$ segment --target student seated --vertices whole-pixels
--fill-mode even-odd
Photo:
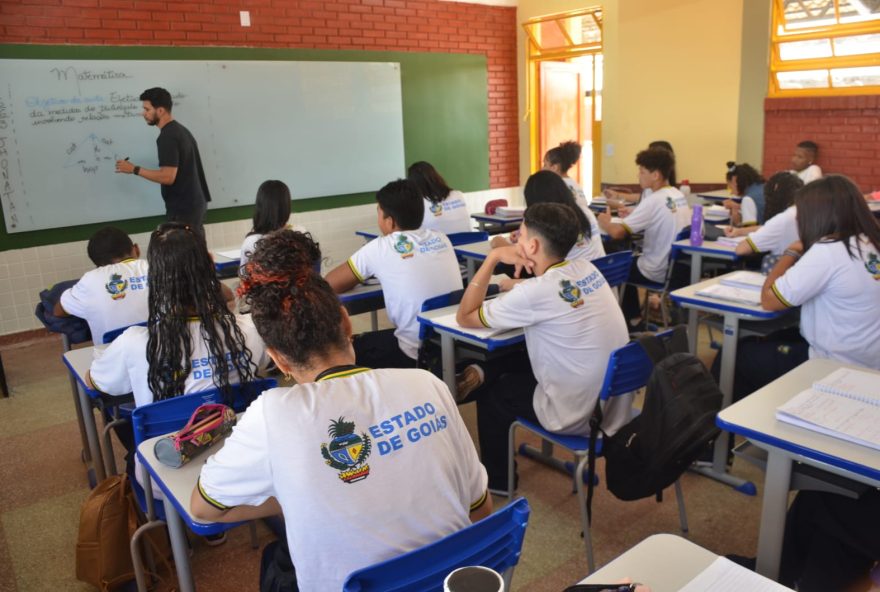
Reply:
[[[544,157],[543,170],[551,171],[560,176],[571,192],[578,206],[587,210],[592,200],[592,196],[587,196],[576,180],[568,176],[568,172],[578,161],[581,155],[582,148],[580,144],[574,141],[566,141],[547,151]]]
[[[765,202],[761,225],[756,225],[737,227],[727,226],[724,233],[728,236],[743,236],[754,233],[763,227],[763,224],[769,221],[786,210],[794,204],[794,193],[803,186],[803,181],[798,177],[786,171],[775,173],[765,184],[764,189]],[[737,254],[744,255],[752,253],[752,245],[747,245],[740,253],[739,249]],[[769,241],[769,237],[764,237],[759,240],[764,243],[776,241]],[[778,251],[781,252],[792,240],[782,246]],[[793,218],[787,223],[794,223]]]
[[[387,316],[396,329],[364,333],[355,337],[354,346],[359,364],[379,368],[415,368],[420,344],[417,316],[425,299],[463,288],[461,273],[452,245],[446,235],[435,230],[419,229],[424,216],[424,201],[413,183],[406,180],[398,180],[387,184],[376,194],[378,223],[382,236],[364,245],[346,262],[333,269],[325,278],[337,294],[347,291],[371,277],[376,277],[382,285]]]
[[[796,147],[791,159],[792,168],[791,173],[796,175],[806,184],[818,179],[822,178],[823,174],[821,168],[813,162],[818,158],[818,146],[815,142],[809,141],[802,141]]]
[[[669,178],[674,168],[674,158],[669,151],[654,148],[639,152],[636,158],[640,186],[652,192],[620,223],[612,223],[610,209],[597,216],[600,227],[613,239],[619,240],[637,233],[644,234],[642,252],[632,267],[628,281],[638,283],[652,282],[663,283],[666,279],[672,244],[681,230],[690,224],[691,210],[684,195],[676,188],[669,184]],[[625,316],[634,328],[642,321],[637,287],[627,284],[622,303]],[[670,286],[675,287],[687,280],[675,278]]]
[[[600,272],[585,258],[564,260],[577,240],[579,229],[570,209],[562,204],[540,203],[527,208],[516,245],[493,249],[465,291],[457,315],[457,322],[464,327],[487,327],[495,329],[524,328],[527,353],[510,355],[492,362],[468,366],[458,377],[457,399],[476,399],[481,456],[489,474],[489,489],[507,491],[508,429],[518,416],[538,423],[550,431],[583,436],[589,434],[589,420],[596,402],[611,352],[628,342],[626,325],[614,294]],[[499,262],[527,268],[536,275],[493,300],[484,300],[493,269]],[[630,419],[632,398],[628,395],[613,398],[604,409],[603,429],[611,435]]]
[[[296,379],[296,386],[267,391],[248,408],[222,449],[207,460],[190,501],[192,516],[206,522],[235,522],[283,513],[290,552],[299,591],[340,590],[349,572],[403,554],[451,534],[492,513],[492,502],[486,491],[486,474],[448,388],[430,373],[416,369],[371,369],[356,365],[350,319],[327,282],[313,271],[309,259],[303,258],[294,233],[284,230],[266,236],[243,273],[240,293],[251,307],[253,319],[276,366]]]
[[[430,163],[422,161],[411,164],[408,170],[408,180],[413,183],[424,200],[424,215],[420,228],[436,230],[448,234],[473,231],[473,228],[464,195],[459,191],[451,189],[443,178]]]
[[[842,176],[832,175],[811,183],[798,191],[795,198],[800,239],[790,244],[766,279],[761,294],[762,308],[775,311],[801,306],[800,334],[775,334],[763,339],[741,341],[737,351],[734,398],[747,395],[811,358],[826,358],[880,370],[880,315],[876,312],[880,298],[880,226],[869,210],[860,192],[850,180]]]
[[[256,196],[252,229],[247,235],[241,247],[240,266],[246,265],[255,247],[257,241],[265,234],[286,227],[290,227],[289,222],[291,214],[291,195],[288,187],[284,182],[277,180],[267,180],[260,185]],[[292,226],[293,230],[305,232],[304,228],[300,226]]]
[[[738,165],[732,161],[727,163],[727,172],[726,177],[729,191],[734,195],[742,199],[739,203],[730,198],[722,203],[730,212],[731,226],[742,227],[748,227],[763,224],[765,204],[764,189],[764,179],[757,170],[745,163]]]
[[[529,177],[524,188],[524,197],[528,207],[540,203],[558,203],[570,208],[577,221],[579,232],[577,241],[565,258],[568,260],[583,258],[590,260],[605,256],[597,221],[592,211],[587,207],[582,208],[577,205],[569,189],[558,175],[550,171],[539,171]],[[499,235],[494,237],[491,242],[493,248],[515,244],[519,233],[512,232],[509,239]],[[506,273],[513,277],[514,267],[502,265],[496,268],[496,273]],[[509,290],[519,279],[501,281],[501,290]],[[521,278],[529,274],[520,274]]]
[[[636,204],[649,195],[652,189],[647,188],[643,188],[641,193],[632,193],[628,189],[617,187],[608,187],[602,193],[606,197],[608,205],[615,209]],[[674,157],[674,151],[672,146],[668,141],[662,140],[649,142],[648,149],[662,149],[668,151]],[[677,181],[675,168],[674,166],[668,177],[669,184],[673,186],[677,186]]]
[[[95,358],[87,377],[93,386],[106,394],[117,395],[133,394],[137,406],[186,394],[253,380],[258,369],[264,366],[267,360],[262,342],[248,316],[233,315],[229,310],[204,239],[187,224],[172,222],[163,224],[152,235],[148,251],[149,270],[148,278],[151,288],[148,325],[129,328]]]
[[[103,336],[106,332],[147,321],[148,312],[148,292],[147,261],[140,259],[140,249],[123,230],[113,227],[105,227],[96,232],[88,242],[87,253],[97,268],[88,272],[71,288],[63,292],[53,311],[54,315],[58,317],[71,315],[86,319],[95,344],[101,344]]]

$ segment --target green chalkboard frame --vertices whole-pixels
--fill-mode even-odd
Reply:
[[[201,60],[334,61],[380,61],[401,63],[401,75],[405,158],[407,164],[419,160],[428,160],[442,173],[451,186],[464,191],[489,189],[488,100],[487,64],[485,55],[339,50],[282,49],[215,47],[94,46],[0,45],[0,59]],[[88,239],[104,223],[9,234],[0,218],[0,251]],[[370,203],[375,197],[370,193],[331,196],[292,201],[293,212],[316,211]],[[252,217],[252,206],[208,210],[208,224]],[[162,221],[162,216],[113,222],[129,233],[149,231]],[[59,196],[59,207],[64,207],[63,196]],[[157,186],[156,199],[161,200]],[[247,106],[243,105],[243,112],[246,116]]]

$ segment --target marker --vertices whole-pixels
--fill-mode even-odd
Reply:
[[[125,159],[125,161],[129,161],[129,157],[125,157],[124,161]]]

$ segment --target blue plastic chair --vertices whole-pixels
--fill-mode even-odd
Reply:
[[[621,294],[619,287],[626,283],[628,279],[633,258],[633,251],[618,251],[590,261],[604,276],[609,286],[617,292],[619,301]]]
[[[540,451],[526,445],[520,446],[520,453],[560,468],[566,464],[552,457],[552,446],[558,446],[571,452],[577,461],[573,473],[574,486],[577,493],[589,569],[591,573],[595,568],[589,520],[587,508],[583,475],[588,463],[589,437],[555,434],[543,428],[540,424],[522,418],[518,418],[510,427],[509,436],[508,480],[508,497],[512,498],[514,491],[515,432],[518,427],[533,433],[551,446]],[[631,342],[626,345],[613,351],[609,359],[599,397],[600,401],[606,402],[611,398],[635,391],[645,386],[653,370],[653,364],[643,348],[636,342]],[[675,484],[681,529],[686,533],[688,529],[683,496],[678,479]],[[603,441],[600,434],[596,444],[596,458],[603,454]],[[661,338],[668,338],[673,332],[669,331],[657,335]]]
[[[457,246],[480,242],[488,240],[489,236],[488,232],[482,231],[469,231],[465,232],[453,233],[447,235],[452,245]]]
[[[526,498],[519,498],[504,508],[478,522],[440,540],[395,558],[356,571],[349,575],[343,586],[343,592],[358,592],[371,590],[419,592],[442,591],[444,578],[452,571],[463,566],[481,566],[491,568],[502,574],[505,580],[505,589],[509,589],[514,569],[519,560],[530,511]]]
[[[657,282],[647,281],[639,283],[635,282],[627,282],[627,284],[647,290],[641,317],[647,322],[648,317],[649,299],[648,295],[652,292],[660,294],[660,303],[661,317],[664,328],[669,327],[669,312],[666,306],[665,298],[669,291],[674,267],[679,257],[679,251],[672,249],[670,251],[666,276],[663,282]],[[689,237],[689,226],[680,231],[674,240],[682,240]]]
[[[224,402],[222,392],[215,388],[160,401],[138,407],[132,411],[131,417],[134,433],[135,446],[139,446],[145,440],[173,432],[184,426],[198,407],[203,404]],[[154,500],[149,473],[142,467],[143,486],[135,479],[130,480],[133,491],[140,507],[147,517],[147,522],[136,530],[131,539],[130,548],[139,590],[146,590],[144,567],[139,552],[139,542],[145,532],[165,523],[165,510],[162,500]],[[232,407],[237,412],[243,412],[251,402],[264,391],[276,387],[278,382],[274,379],[261,379],[250,382],[247,386],[232,385]],[[241,523],[214,523],[191,528],[195,533],[203,536],[219,534]],[[252,531],[252,541],[255,541],[255,531]]]
[[[111,343],[130,327],[134,326],[138,326],[147,327],[147,321],[139,323],[111,330],[104,333],[102,340],[102,344],[107,344]]]

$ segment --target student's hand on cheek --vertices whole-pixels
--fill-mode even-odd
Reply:
[[[506,246],[510,246],[511,242],[501,236],[494,236],[490,242],[490,246],[494,249],[499,248]]]

